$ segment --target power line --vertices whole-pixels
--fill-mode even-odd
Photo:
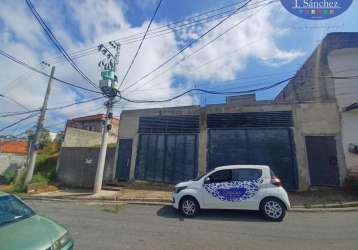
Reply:
[[[245,2],[245,0],[243,0],[233,3],[217,8],[207,11],[188,17],[163,25],[153,29],[149,29],[146,39],[157,37],[152,35],[160,34],[164,35],[167,34],[172,33],[173,30],[177,31],[200,24],[202,24],[220,19],[225,14],[235,11],[235,8],[229,9],[210,16],[207,16],[210,13],[229,8],[230,7],[235,6],[241,3]],[[142,36],[145,32],[140,32],[131,35],[119,38],[113,41],[117,41],[124,45],[129,44],[137,42],[141,40]],[[73,56],[73,59],[92,54],[97,51],[97,46],[68,53]],[[57,56],[46,60],[50,60],[60,58],[60,56]],[[197,17],[205,16],[204,18],[198,20]],[[179,23],[181,25],[175,25]],[[169,30],[171,32],[165,32]]]
[[[139,87],[129,92],[131,93],[146,85],[164,74],[170,70],[171,69],[177,66],[183,62],[183,61],[196,54],[201,50],[208,46],[208,45],[212,43],[231,30],[250,18],[254,15],[258,13],[257,12],[247,17],[246,17],[238,22],[222,33],[218,36],[208,42],[198,49],[192,53],[182,58],[177,62],[173,64],[169,67],[149,80],[143,83],[141,87]],[[221,56],[213,59],[198,66],[198,67],[192,68],[189,70],[197,70],[217,60],[221,60],[221,59],[225,58],[222,54]],[[262,39],[260,40],[255,40],[254,42],[250,42],[244,45],[239,48],[232,51],[227,54],[231,54],[230,55],[235,52],[239,51],[243,48],[252,44],[259,41],[262,41]],[[129,87],[124,90],[131,88]],[[264,5],[264,7],[266,6],[268,5]],[[260,7],[262,6],[257,6]]]
[[[49,73],[48,75],[47,73],[35,68],[36,67],[31,66],[20,60],[1,50],[0,51],[0,55],[6,57],[16,63],[33,71],[45,76],[50,77]],[[53,79],[64,84],[80,89],[85,90],[90,92],[102,94],[101,92],[97,91],[82,87],[78,85],[65,81],[55,77],[53,77]]]
[[[159,1],[155,10],[154,14],[153,14],[151,19],[148,25],[141,41],[133,58],[122,80],[119,86],[120,87],[121,87],[125,80],[134,63],[137,56],[140,50],[144,40],[151,25],[157,13],[162,2],[162,0],[159,0]]]
[[[1,132],[18,124],[22,122],[23,121],[27,120],[37,115],[38,114],[30,114],[30,115],[15,122],[11,124],[0,129],[0,133]]]
[[[182,58],[177,62],[175,62],[170,66],[166,69],[151,79],[144,83],[144,85],[148,83],[162,75],[167,72],[171,69],[177,66],[185,60],[192,56],[196,54],[200,51],[205,48],[209,45],[214,42],[225,34],[227,33],[250,18],[254,15],[255,15],[259,12],[255,12],[241,20],[222,33],[217,36],[213,39],[209,41],[198,49],[192,53]],[[135,82],[123,90],[123,93],[126,89],[127,90],[137,84],[142,80],[155,71],[152,71],[152,72],[146,75]],[[262,7],[262,8],[278,0],[274,0],[264,4],[265,5],[260,5],[255,7],[255,8]],[[264,2],[268,0],[265,0],[261,2]]]
[[[123,96],[119,96],[121,97],[119,98],[129,102],[136,103],[156,103],[169,102],[179,98],[185,95],[195,91],[210,94],[217,95],[221,95],[242,94],[247,94],[259,91],[267,90],[278,86],[292,79],[294,77],[292,77],[276,82],[267,86],[262,87],[254,89],[239,91],[215,91],[207,90],[199,88],[193,88],[186,91],[173,97],[167,99],[159,100],[135,100],[127,98]]]
[[[87,77],[76,64],[68,54],[61,44],[56,38],[51,30],[36,10],[30,0],[26,0],[26,2],[33,15],[34,15],[36,19],[45,32],[47,36],[48,36],[55,46],[61,53],[74,69],[91,85],[96,89],[98,89],[98,86]]]
[[[29,110],[26,106],[14,99],[8,96],[6,96],[2,94],[0,94],[0,97],[3,97],[7,99],[21,107],[26,110],[29,111]]]
[[[65,105],[58,106],[54,107],[46,108],[48,109],[45,109],[50,111],[64,109],[73,106],[77,105],[94,101],[104,98],[103,96],[99,96],[101,97],[92,98],[88,100],[77,101],[77,102]],[[39,109],[35,109],[37,110],[32,110],[25,112],[19,112],[9,113],[1,115],[0,116],[1,117],[9,117],[26,114],[31,113],[39,112],[41,110]]]
[[[189,48],[197,42],[204,37],[213,30],[219,26],[232,16],[235,13],[246,6],[248,3],[252,1],[253,0],[248,0],[247,2],[235,10],[235,12],[224,18],[219,22],[205,32],[197,38],[192,41],[186,45],[180,50],[175,54],[162,63],[151,71],[146,74],[128,86],[125,90],[133,86],[150,75],[151,74],[155,72],[162,67],[171,61],[179,55],[183,53],[185,50]]]

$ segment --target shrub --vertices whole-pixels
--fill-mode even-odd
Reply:
[[[32,179],[31,182],[32,183],[44,184],[48,184],[49,183],[49,179],[48,176],[45,175],[40,173],[36,173],[38,174],[34,174]]]
[[[33,178],[37,175],[43,176],[41,177],[35,177],[38,178],[43,178],[47,179],[48,182],[54,182],[56,179],[56,169],[57,159],[57,155],[45,154],[39,154],[36,161],[35,174]]]
[[[13,182],[15,180],[16,176],[16,171],[12,169],[8,168],[9,169],[6,169],[3,175],[5,183],[5,184],[9,184]]]

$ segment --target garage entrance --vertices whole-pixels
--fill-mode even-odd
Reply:
[[[275,173],[282,181],[285,188],[289,190],[297,190],[298,184],[297,172],[293,147],[292,130],[288,127],[292,126],[290,112],[274,112],[270,113],[251,113],[229,114],[212,115],[208,118],[209,136],[207,160],[208,164],[206,169],[210,170],[218,166],[234,164],[260,164],[270,166]],[[247,125],[251,127],[244,127]]]
[[[135,172],[135,179],[168,183],[174,184],[183,181],[195,178],[198,172],[198,145],[199,119],[197,116],[162,116],[158,117],[145,117],[141,118],[139,126],[140,134]]]

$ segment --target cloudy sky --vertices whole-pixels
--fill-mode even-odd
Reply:
[[[328,32],[343,31],[356,31],[358,4],[355,0],[350,9],[339,17],[322,21],[311,21],[298,18],[287,12],[278,1],[266,6],[267,1],[255,0],[244,9],[230,18],[173,60],[141,81],[136,81],[141,78],[181,50],[185,45],[193,41],[220,21],[223,16],[231,13],[240,6],[240,0],[163,0],[158,12],[134,64],[123,85],[122,95],[132,99],[144,99],[157,100],[169,98],[193,87],[198,87],[213,90],[228,90],[232,91],[256,88],[270,84],[292,76]],[[157,0],[33,0],[33,4],[61,44],[74,59],[79,68],[94,82],[98,83],[100,76],[100,70],[97,65],[102,56],[96,49],[98,44],[118,39],[122,43],[118,76],[121,80],[140,43],[140,39],[148,24],[157,4]],[[0,49],[31,65],[49,73],[49,68],[39,62],[45,61],[56,67],[55,76],[87,88],[92,88],[61,56],[35,19],[24,0],[2,0],[0,11]],[[46,89],[47,79],[0,56],[0,93],[16,100],[30,109],[38,109],[41,105]],[[104,112],[102,99],[60,110],[48,112],[45,126],[55,131],[63,129],[66,119],[78,116]],[[224,102],[225,96],[191,94],[169,103],[155,104],[137,104],[120,102],[115,105],[115,115],[119,115],[122,109],[128,109],[185,105],[202,105]],[[64,105],[98,96],[98,94],[72,88],[54,81],[50,99],[49,107]],[[17,134],[33,126],[38,117],[34,117],[4,131],[0,134]],[[0,113],[23,111],[22,107],[0,96]],[[272,99],[284,85],[257,94],[258,99]],[[0,129],[26,116],[0,117]],[[164,25],[175,23],[168,27]],[[223,32],[227,32],[217,39]]]

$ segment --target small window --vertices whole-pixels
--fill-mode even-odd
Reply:
[[[210,183],[228,182],[231,181],[232,177],[232,171],[230,170],[220,170],[210,175]]]
[[[250,181],[259,179],[262,175],[262,170],[258,169],[233,169],[232,172],[232,177],[233,181]]]

